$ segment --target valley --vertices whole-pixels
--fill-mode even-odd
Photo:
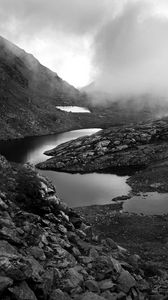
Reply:
[[[33,56],[1,37],[0,38],[0,204],[0,296],[4,300],[111,300],[163,300],[167,299],[168,275],[168,224],[168,140],[168,106],[166,100],[159,101],[150,95],[142,95],[136,98],[116,99],[107,98],[103,103],[95,103],[84,90],[78,90],[63,80],[54,72],[45,67]]]

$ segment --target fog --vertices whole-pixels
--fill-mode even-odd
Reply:
[[[115,17],[110,20],[103,26],[95,37],[94,45],[95,49],[94,65],[97,70],[95,78],[95,89],[110,93],[115,96],[143,94],[168,95],[168,19],[156,13],[156,11],[152,10],[152,5],[146,1],[127,2],[122,11]]]
[[[0,0],[0,15],[1,19],[0,28],[0,34],[33,53],[43,63],[55,71],[60,75],[64,74],[69,76],[65,79],[73,77],[79,81],[85,82],[84,73],[87,72],[86,76],[89,81],[95,82],[91,90],[107,93],[111,95],[111,99],[116,98],[146,94],[161,95],[167,98],[168,90],[168,4],[166,0],[104,0],[100,1],[96,0],[51,0],[47,1],[43,0]],[[65,63],[68,65],[65,69]]]

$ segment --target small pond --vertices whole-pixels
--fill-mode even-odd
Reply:
[[[56,106],[57,109],[68,112],[77,113],[90,113],[90,110],[84,107],[72,106]]]

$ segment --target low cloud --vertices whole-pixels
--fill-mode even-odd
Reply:
[[[100,1],[96,0],[48,0],[0,0],[0,34],[32,53],[39,58],[41,62],[57,72],[67,80],[72,80],[74,75],[74,83],[78,78],[82,85],[90,80],[95,82],[94,88],[100,91],[109,93],[116,98],[125,96],[148,93],[168,95],[168,86],[167,82],[168,74],[168,7],[167,0],[104,0]]]
[[[99,90],[110,93],[115,96],[120,96],[150,93],[149,94],[160,94],[164,95],[168,93],[168,23],[168,18],[160,14],[158,8],[153,6],[150,1],[127,1],[121,12],[110,20],[103,26],[95,37],[94,46],[95,52],[94,61],[94,65],[97,70],[95,78],[96,88]]]

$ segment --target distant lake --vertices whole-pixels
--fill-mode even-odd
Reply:
[[[90,113],[90,110],[84,107],[72,106],[56,106],[56,108],[61,110],[63,111],[75,113]]]
[[[107,204],[111,203],[111,199],[121,195],[126,195],[130,191],[130,187],[126,183],[128,176],[118,176],[114,174],[103,174],[95,173],[80,175],[82,174],[70,174],[61,172],[37,170],[42,174],[49,178],[55,186],[58,194],[68,205],[72,207],[99,204]],[[23,139],[19,139],[10,141],[0,141],[0,153],[5,156],[8,160],[20,163],[24,163],[28,162],[36,164],[45,160],[49,157],[42,153],[64,142],[83,136],[92,134],[100,130],[96,128],[94,129],[86,129],[71,131],[59,134],[36,137],[27,137]]]

